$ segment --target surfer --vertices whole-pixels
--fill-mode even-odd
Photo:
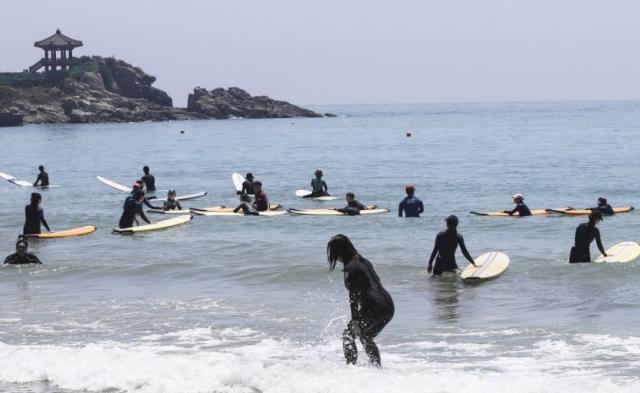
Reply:
[[[30,204],[25,207],[25,223],[23,229],[23,235],[41,234],[41,228],[40,224],[44,225],[48,232],[51,232],[50,228],[47,223],[44,216],[44,211],[40,206],[42,202],[42,197],[40,193],[31,193],[31,199]]]
[[[311,181],[312,193],[303,197],[309,198],[325,196],[329,196],[328,189],[326,182],[322,179],[323,175],[322,170],[318,169],[314,172],[315,177]]]
[[[355,194],[352,192],[348,192],[346,195],[347,206],[343,208],[335,209],[343,214],[352,215],[359,215],[361,210],[367,210],[367,207],[362,204],[357,200],[355,198]]]
[[[175,199],[176,195],[176,191],[174,190],[169,190],[167,194],[167,199],[163,203],[163,209],[164,211],[175,210],[182,210],[182,207],[179,202]]]
[[[349,294],[349,300],[351,312],[351,319],[343,333],[343,349],[347,364],[356,364],[358,355],[355,339],[358,336],[372,365],[381,366],[381,360],[379,350],[373,339],[378,335],[393,317],[394,313],[394,304],[392,298],[382,285],[379,278],[370,262],[359,254],[347,236],[340,234],[331,238],[327,246],[327,256],[331,272],[334,270],[337,260],[343,264],[344,282]]]
[[[440,275],[444,272],[452,272],[457,270],[458,268],[455,258],[455,253],[459,244],[462,252],[466,259],[474,266],[476,266],[472,258],[466,248],[464,241],[463,236],[457,232],[457,226],[459,221],[456,215],[450,215],[445,220],[447,229],[438,233],[436,237],[434,247],[428,262],[428,274],[433,271],[433,275]],[[435,258],[435,266],[432,265]]]
[[[607,199],[603,197],[599,197],[598,200],[597,207],[592,207],[587,210],[598,211],[603,215],[614,215],[615,213],[611,205],[608,204]]]
[[[41,187],[48,187],[49,185],[49,177],[47,172],[45,172],[44,167],[45,166],[41,165],[39,167],[39,173],[37,177],[37,179],[33,184],[33,186],[38,186],[39,182]]]
[[[248,173],[245,175],[245,179],[242,185],[242,189],[240,192],[241,194],[254,195],[253,181],[254,177],[253,177],[252,173]]]
[[[255,195],[254,204],[256,208],[259,212],[262,211],[267,211],[270,207],[268,199],[266,193],[262,189],[262,182],[255,180],[257,181],[252,182],[252,186],[254,195]]]
[[[142,180],[137,180],[132,188],[132,190],[128,197],[127,197],[125,201],[125,205],[130,199],[134,199],[136,192],[142,190],[143,188],[143,184]],[[162,209],[161,207],[153,206],[145,196],[143,202],[148,208],[153,209],[159,210]]]
[[[129,228],[133,226],[134,222],[138,224],[136,216],[140,216],[147,224],[151,223],[147,218],[143,212],[142,205],[145,199],[145,193],[141,190],[137,190],[134,195],[126,200],[123,208],[123,212],[119,221],[119,228]]]
[[[144,183],[147,192],[154,192],[156,189],[155,184],[155,180],[154,176],[149,173],[150,171],[149,167],[145,165],[143,169],[144,176],[140,180]]]
[[[590,253],[590,245],[595,238],[598,249],[606,257],[607,255],[601,241],[600,232],[596,226],[603,220],[602,215],[599,211],[593,211],[589,216],[588,222],[580,224],[576,229],[574,246],[571,249],[569,263],[576,263],[591,262]]]
[[[405,217],[420,217],[420,214],[424,212],[424,208],[423,203],[420,199],[414,196],[415,190],[415,186],[412,184],[410,184],[405,187],[405,189],[407,196],[400,202],[399,207],[398,216],[402,217],[404,212]]]
[[[532,214],[530,210],[524,202],[524,197],[522,194],[518,193],[512,196],[513,200],[513,201],[516,205],[514,209],[510,211],[503,211],[506,213],[510,215],[510,216],[515,214],[516,212],[520,216],[531,216]]]
[[[38,259],[36,255],[27,252],[28,248],[28,244],[26,240],[21,237],[16,243],[16,252],[6,257],[3,264],[41,264],[42,262]]]
[[[244,215],[259,215],[259,213],[255,205],[252,204],[249,196],[245,194],[241,194],[240,197],[240,201],[241,201],[240,205],[236,207],[232,212],[237,213],[241,210],[243,211]]]

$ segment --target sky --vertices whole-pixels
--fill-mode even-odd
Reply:
[[[154,86],[169,92],[176,106],[185,106],[188,94],[197,86],[208,88],[239,86],[254,95],[266,95],[304,105],[451,102],[640,99],[640,2],[636,0],[440,0],[322,0],[180,0],[102,0],[2,0],[0,11],[0,71],[21,71],[37,61],[44,53],[32,43],[53,34],[58,26],[63,33],[84,43],[73,55],[114,56],[137,66],[158,78]]]

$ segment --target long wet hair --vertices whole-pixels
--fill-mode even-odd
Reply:
[[[35,192],[31,194],[31,199],[30,201],[31,205],[36,206],[37,206],[40,201],[42,200],[42,197],[40,193]]]
[[[330,267],[330,271],[335,270],[336,262],[340,259],[343,261],[348,261],[354,258],[358,253],[348,237],[342,234],[338,234],[331,238],[327,245],[327,257]]]
[[[600,211],[592,211],[589,215],[589,220],[588,222],[590,226],[595,226],[595,225],[597,221],[602,221],[603,219],[602,215]]]

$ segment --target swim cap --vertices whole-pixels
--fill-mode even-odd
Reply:
[[[445,220],[447,226],[456,227],[458,226],[459,221],[458,217],[454,215],[449,215]]]
[[[512,196],[513,199],[519,199],[524,200],[524,195],[520,193],[517,193]]]
[[[409,194],[413,194],[415,191],[415,186],[412,184],[408,184],[405,188],[406,193]]]

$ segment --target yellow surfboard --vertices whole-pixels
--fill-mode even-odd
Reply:
[[[27,237],[31,237],[41,239],[50,239],[70,237],[81,236],[90,234],[96,231],[96,226],[84,226],[76,228],[67,230],[51,232],[52,233],[42,233],[35,235],[27,235]]]
[[[485,212],[480,212],[472,211],[469,213],[476,215],[484,216],[499,217],[520,217],[519,214],[510,215],[503,211]],[[541,209],[531,210],[532,216],[541,216],[548,215],[552,212],[561,212],[571,209],[567,207],[566,208],[548,209]]]
[[[561,211],[557,211],[554,209],[549,209],[550,212],[559,213],[564,215],[573,216],[583,216],[591,214],[592,211],[588,209],[572,209]],[[635,207],[629,206],[628,207],[624,207],[612,208],[616,214],[624,213],[628,213],[634,210]]]

